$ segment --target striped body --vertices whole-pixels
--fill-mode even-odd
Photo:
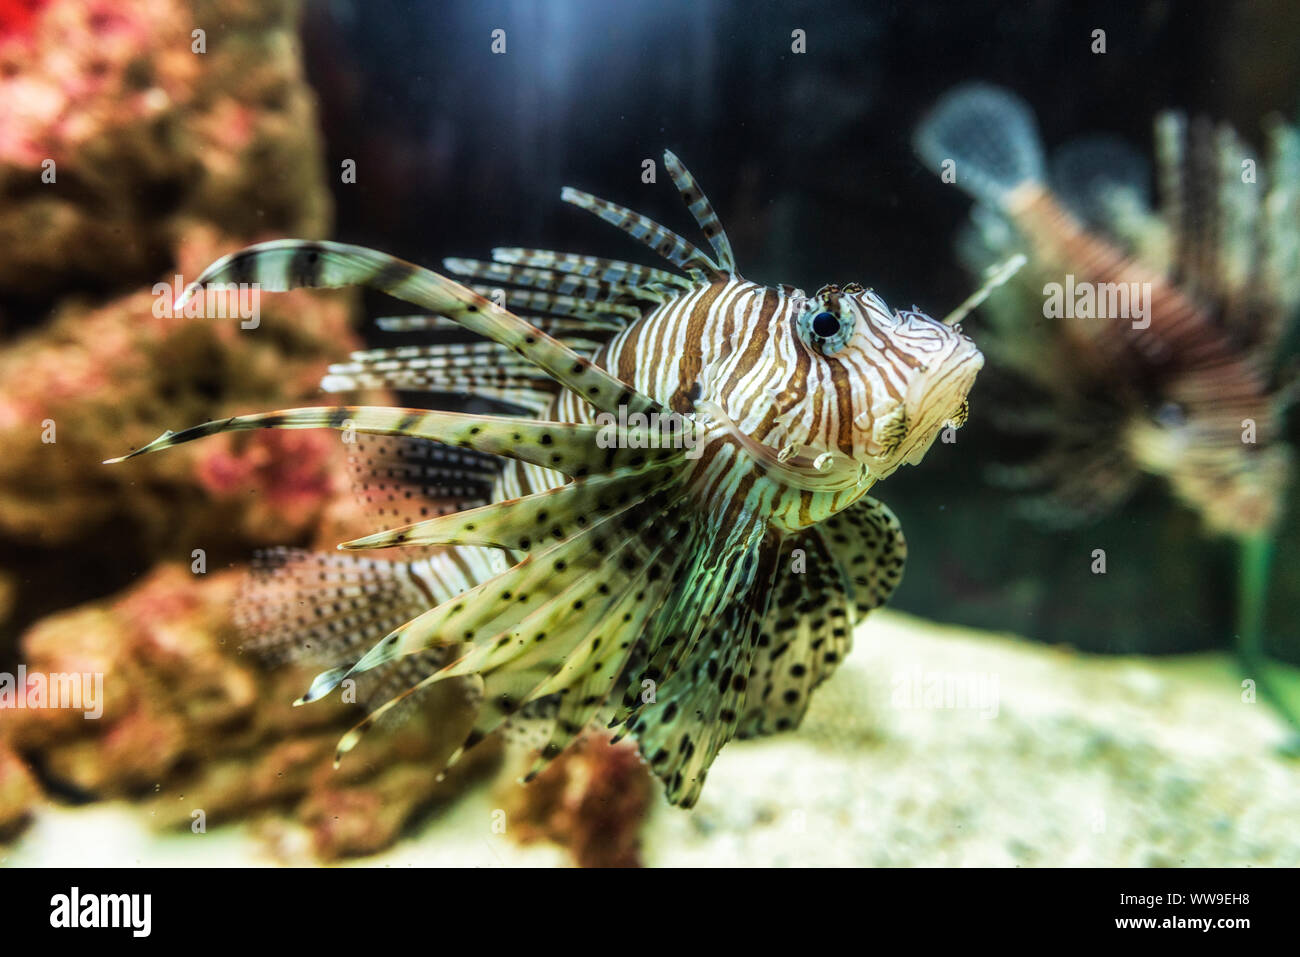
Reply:
[[[897,321],[871,292],[860,293],[859,327],[875,348],[849,350],[833,361],[819,361],[800,339],[796,318],[809,300],[798,291],[765,287],[733,276],[677,293],[622,330],[594,354],[593,361],[677,413],[692,413],[701,399],[715,403],[727,418],[753,441],[778,450],[794,444],[838,452],[852,459],[871,460],[875,423],[904,407],[910,376],[956,337],[929,318]],[[806,528],[855,503],[877,478],[893,470],[886,466],[867,472],[863,481],[831,493],[791,487],[771,478],[760,483],[761,508],[770,510],[772,525],[788,533]],[[715,469],[711,488],[748,489],[762,464],[741,452],[725,427],[708,431],[699,467]],[[558,485],[561,475],[522,464],[506,472],[498,497],[510,498]],[[560,421],[593,422],[595,411],[572,392],[562,392],[544,415]],[[963,395],[975,373],[977,353],[969,349],[966,358],[954,364]]]
[[[381,328],[406,331],[460,327],[482,338],[473,342],[371,350],[333,367],[322,385],[330,391],[378,387],[495,399],[516,408],[506,416],[349,406],[236,417],[161,436],[135,455],[221,432],[260,428],[331,428],[363,438],[352,458],[360,487],[386,527],[340,547],[421,549],[406,561],[296,555],[259,580],[244,618],[266,630],[260,648],[309,643],[344,662],[318,676],[299,703],[320,699],[354,676],[391,675],[380,687],[404,686],[340,742],[341,755],[376,718],[426,688],[451,680],[469,681],[480,705],[462,749],[521,715],[544,722],[534,773],[600,717],[621,734],[633,734],[673,804],[693,805],[715,754],[731,738],[796,728],[813,690],[849,652],[855,622],[887,599],[901,577],[906,547],[896,518],[866,493],[875,482],[923,456],[942,429],[959,427],[982,356],[965,335],[915,310],[895,311],[860,285],[825,286],[815,294],[758,286],[739,277],[729,242],[703,193],[671,153],[665,167],[714,250],[710,257],[676,234],[624,208],[567,188],[562,198],[598,215],[663,256],[678,272],[586,256],[516,248],[494,250],[494,262],[448,259],[446,268],[478,282],[468,287],[372,250],[326,243],[279,242],[253,247],[210,266],[193,288],[242,276],[270,290],[354,284],[378,288],[429,313],[380,319]],[[294,606],[315,608],[314,617],[285,615],[274,595],[277,576],[291,582]]]

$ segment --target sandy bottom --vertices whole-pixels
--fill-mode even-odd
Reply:
[[[1223,656],[1140,659],[1091,657],[881,612],[858,630],[855,652],[817,695],[802,729],[794,735],[728,745],[714,765],[698,808],[688,813],[660,805],[645,832],[646,863],[662,866],[729,865],[757,866],[1056,865],[1209,866],[1300,866],[1300,763],[1279,755],[1286,731],[1263,703],[1252,703],[1232,662]],[[14,845],[0,848],[0,866],[238,866],[312,863],[307,833],[295,824],[269,817],[200,834],[154,832],[145,811],[119,802],[76,808],[46,807]],[[569,862],[564,850],[546,845],[521,846],[501,832],[500,787],[484,783],[383,854],[349,863],[364,866],[558,866]]]

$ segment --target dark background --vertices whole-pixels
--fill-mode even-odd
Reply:
[[[911,131],[930,102],[955,83],[980,78],[1010,86],[1032,103],[1048,148],[1080,133],[1109,131],[1148,149],[1154,113],[1173,106],[1232,122],[1247,139],[1258,142],[1261,118],[1274,111],[1294,118],[1300,99],[1300,4],[1278,0],[1256,2],[980,3],[745,2],[741,0],[473,0],[319,0],[307,8],[304,37],[310,78],[319,95],[337,204],[337,236],[435,266],[446,254],[485,257],[493,245],[522,245],[648,260],[625,236],[558,200],[561,185],[573,185],[627,205],[694,238],[691,221],[668,183],[642,184],[641,163],[670,147],[698,176],[730,234],[743,275],[756,281],[805,286],[857,280],[878,290],[890,304],[945,314],[970,291],[971,280],[956,263],[950,243],[970,204],[923,169],[908,145]],[[1097,651],[1179,651],[1230,645],[1235,574],[1231,549],[1201,537],[1195,516],[1173,505],[1154,481],[1121,514],[1080,532],[1044,534],[1009,515],[1007,494],[984,485],[980,472],[999,439],[980,424],[977,383],[970,422],[955,447],[936,446],[921,467],[902,469],[876,490],[901,516],[911,545],[908,572],[894,604],[936,618],[1014,631]],[[1273,651],[1300,659],[1300,642],[1286,632],[1300,604],[1288,527],[1275,574]],[[1091,551],[1107,548],[1108,575],[1090,574]],[[356,185],[341,185],[337,170],[346,158],[357,163]],[[507,54],[491,54],[491,32],[506,30]],[[793,29],[806,31],[807,53],[791,53]],[[1106,30],[1106,54],[1091,53],[1094,29]],[[978,342],[979,321],[966,324]]]

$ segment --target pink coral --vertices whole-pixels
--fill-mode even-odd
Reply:
[[[355,758],[335,771],[332,760],[338,737],[360,717],[355,707],[334,699],[295,709],[290,703],[310,682],[310,668],[289,667],[267,670],[242,652],[228,612],[243,571],[198,575],[175,565],[160,568],[118,598],[45,618],[22,638],[22,658],[32,672],[97,671],[104,675],[104,716],[89,721],[73,709],[22,710],[6,715],[0,733],[0,828],[19,822],[38,795],[18,755],[39,752],[46,773],[61,786],[99,797],[155,795],[154,820],[162,826],[188,825],[191,811],[199,808],[215,823],[274,806],[290,809],[312,830],[316,852],[325,858],[377,851],[395,840],[405,826],[433,801],[453,796],[500,757],[493,742],[479,746],[443,779],[440,769],[474,717],[467,698],[453,680],[421,700],[421,713],[397,727],[375,729]]]
[[[184,17],[185,9],[169,0],[134,0],[129,4],[108,0],[82,0],[76,3],[6,3],[6,28],[0,48],[0,161],[32,168],[48,157],[60,162],[74,158],[77,150],[109,127],[121,126],[132,118],[146,118],[189,101],[193,82],[201,67],[191,49],[192,18]],[[140,70],[147,65],[151,82],[140,84]]]
[[[227,0],[53,0],[37,8],[12,13],[9,31],[0,35],[0,241],[9,251],[0,265],[0,288],[30,298],[56,297],[67,287],[66,278],[119,289],[149,280],[164,266],[180,235],[197,220],[215,220],[232,233],[249,238],[268,234],[325,235],[330,216],[312,95],[304,81],[294,41],[299,0],[269,0],[256,4]]]
[[[253,491],[259,499],[251,508],[271,510],[294,527],[304,527],[335,496],[345,491],[344,458],[335,435],[323,432],[266,432],[256,434],[241,442],[230,437],[228,441],[211,443],[200,452],[196,468],[196,481],[216,500],[227,500],[237,496],[246,497]]]
[[[506,791],[509,819],[516,822],[509,832],[524,843],[545,839],[567,847],[578,865],[586,867],[627,867],[640,865],[641,831],[653,802],[655,789],[650,773],[630,740],[612,744],[606,732],[592,732],[576,747],[559,756],[531,784]]]

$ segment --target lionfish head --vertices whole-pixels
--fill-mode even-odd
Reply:
[[[949,326],[917,310],[890,310],[880,296],[854,282],[844,286],[825,286],[797,307],[792,333],[798,355],[796,366],[808,365],[799,401],[782,410],[788,441],[821,451],[849,456],[875,479],[884,478],[904,463],[917,464],[944,428],[959,428],[966,421],[968,393],[984,360],[976,345],[956,327]]]
[[[1292,470],[1292,456],[1287,446],[1279,441],[1280,421],[1267,396],[1261,398],[1254,409],[1226,414],[1212,407],[1213,403],[1184,405],[1168,401],[1149,413],[1136,416],[1127,425],[1124,438],[1133,457],[1145,471],[1165,477],[1178,498],[1201,515],[1209,531],[1234,535],[1250,535],[1268,531],[1279,521]]]

